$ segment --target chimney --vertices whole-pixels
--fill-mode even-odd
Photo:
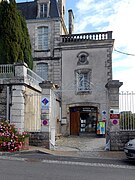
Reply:
[[[72,34],[74,30],[74,17],[73,12],[70,8],[70,10],[68,10],[69,18],[69,34]]]

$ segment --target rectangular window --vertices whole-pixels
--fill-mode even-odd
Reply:
[[[48,48],[48,27],[39,27],[38,30],[38,49],[41,50],[47,50]]]
[[[45,4],[40,4],[40,16],[41,18],[46,17],[47,17],[47,3],[43,3]]]
[[[38,65],[37,63],[36,69],[36,73],[45,80],[49,79],[48,78],[48,64],[46,63],[39,63]]]
[[[87,72],[83,71],[82,72],[78,71],[76,73],[76,79],[77,77],[76,82],[77,88],[77,92],[89,92],[90,90],[90,73],[88,70]]]

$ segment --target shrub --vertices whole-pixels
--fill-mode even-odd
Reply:
[[[16,130],[15,125],[9,123],[5,121],[1,122],[0,123],[0,151],[7,151],[11,152],[18,151],[23,148],[24,141],[26,137],[29,137],[29,134],[26,132],[20,133],[20,132]]]

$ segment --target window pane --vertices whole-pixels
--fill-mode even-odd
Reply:
[[[89,73],[88,72],[84,72],[84,74],[82,71],[81,73],[77,73],[77,87],[78,91],[86,91],[90,90],[90,84],[89,77]]]
[[[37,64],[36,71],[37,74],[45,80],[49,79],[48,78],[48,64],[44,63],[39,63],[41,64]]]
[[[45,4],[40,4],[40,17],[42,18],[43,17],[47,17],[47,3],[43,3]]]
[[[39,27],[38,30],[38,49],[41,50],[47,50],[48,48],[48,27]]]

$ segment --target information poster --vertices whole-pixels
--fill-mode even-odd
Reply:
[[[105,122],[99,121],[97,124],[97,134],[102,135],[106,134],[105,133]]]

